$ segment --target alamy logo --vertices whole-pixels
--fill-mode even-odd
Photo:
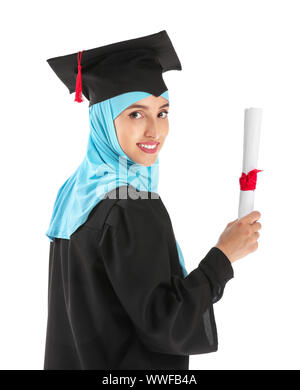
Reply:
[[[106,163],[100,164],[95,173],[95,179],[99,181],[99,183],[96,188],[96,193],[99,198],[103,198],[104,196],[111,199],[117,199],[117,193],[116,188],[119,187],[119,194],[118,198],[125,199],[129,198],[134,199],[140,198],[143,199],[156,199],[160,197],[151,187],[151,183],[153,183],[154,179],[158,172],[158,165],[154,165],[147,167],[137,164],[132,164],[128,169],[127,164],[127,159],[119,155],[119,162],[117,167]]]

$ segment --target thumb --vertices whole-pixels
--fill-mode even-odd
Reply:
[[[243,217],[243,218],[240,219],[243,220],[248,223],[251,224],[257,221],[261,216],[261,215],[259,211],[253,211],[251,212]]]

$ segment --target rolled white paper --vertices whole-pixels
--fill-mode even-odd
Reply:
[[[262,108],[254,108],[250,107],[252,108],[245,109],[244,116],[244,131],[243,154],[243,167],[242,171],[246,174],[253,169],[257,169],[257,165],[259,149],[260,134],[262,114]],[[238,215],[238,219],[239,219],[253,211],[254,207],[254,190],[248,190],[244,191],[240,190],[239,206]]]

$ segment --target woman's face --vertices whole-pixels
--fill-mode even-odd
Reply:
[[[169,129],[168,116],[168,109],[169,105],[168,100],[160,96],[158,97],[151,95],[133,104],[123,111],[119,116],[114,119],[114,123],[119,143],[122,149],[127,156],[135,162],[142,165],[147,166],[154,164],[168,134]],[[154,150],[149,148],[154,146]],[[145,145],[144,148],[141,144]]]

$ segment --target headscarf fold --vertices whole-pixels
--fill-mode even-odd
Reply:
[[[58,190],[49,227],[46,233],[51,242],[55,237],[69,239],[71,234],[86,221],[92,209],[104,198],[105,194],[122,185],[130,185],[141,191],[149,191],[157,193],[159,174],[159,156],[151,166],[144,166],[133,161],[123,151],[118,140],[113,121],[122,111],[132,104],[151,95],[150,93],[137,91],[122,94],[95,104],[89,107],[89,116],[90,130],[86,153],[82,162],[75,171]],[[176,239],[177,249],[184,276],[188,274],[185,268],[183,254]],[[160,95],[169,101],[168,90]]]

